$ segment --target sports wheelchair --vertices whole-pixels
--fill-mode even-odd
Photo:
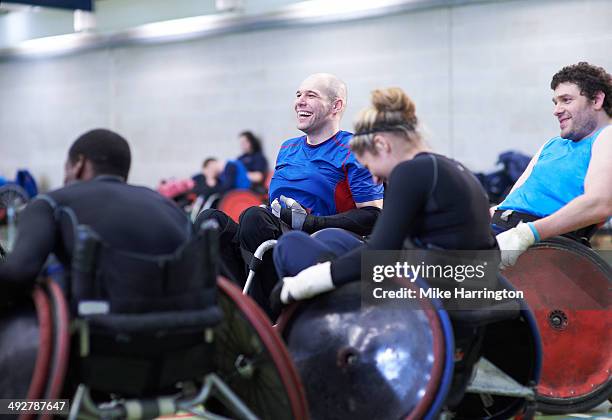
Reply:
[[[64,414],[72,419],[113,418],[145,419],[184,412],[210,419],[234,418],[241,419],[307,419],[308,411],[299,376],[284,345],[259,308],[227,280],[217,275],[217,257],[216,230],[211,227],[200,230],[194,239],[170,255],[152,257],[110,249],[95,233],[80,225],[75,232],[76,237],[71,279],[63,289],[54,281],[47,279],[35,288],[30,302],[5,309],[0,318],[0,370],[4,373],[0,382],[0,398],[70,398],[70,412]]]
[[[604,251],[603,256],[608,256],[607,260],[585,245],[564,237],[556,237],[537,243],[520,256],[514,266],[503,272],[511,283],[525,292],[525,299],[533,311],[542,337],[543,349],[542,377],[537,389],[538,410],[546,413],[559,414],[587,411],[612,397],[612,289],[612,271],[609,251]]]
[[[519,415],[524,419],[532,418],[535,412],[536,386],[540,377],[542,352],[539,333],[534,317],[524,301],[515,299],[503,302],[494,307],[469,310],[448,311],[438,299],[409,300],[399,306],[382,304],[367,307],[362,305],[363,289],[358,281],[309,300],[297,302],[285,309],[275,326],[282,335],[301,375],[313,419],[373,418],[444,419],[504,419]],[[262,243],[254,254],[244,292],[248,292],[264,253],[275,246],[276,240]],[[415,289],[431,287],[425,282],[403,283],[398,280],[398,285]],[[514,289],[502,276],[497,278],[503,288]]]

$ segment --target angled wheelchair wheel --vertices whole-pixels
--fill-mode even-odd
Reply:
[[[70,318],[68,305],[60,286],[52,280],[48,280],[46,286],[47,291],[50,301],[53,324],[53,344],[51,356],[51,367],[45,393],[43,398],[50,399],[55,399],[60,398],[62,391],[68,368],[70,348]]]
[[[308,419],[308,411],[306,401],[299,376],[282,341],[270,324],[268,319],[257,305],[238,288],[226,279],[220,277],[218,281],[219,291],[219,305],[223,312],[224,319],[216,329],[216,339],[215,364],[216,372],[232,390],[260,419]]]
[[[262,197],[250,190],[242,189],[240,190],[232,190],[225,194],[219,201],[217,208],[225,213],[237,223],[239,222],[239,217],[242,212],[248,208],[262,204]]]
[[[520,256],[515,266],[503,272],[507,279],[519,289],[525,292],[525,297],[534,314],[542,338],[543,352],[542,374],[538,387],[538,411],[554,414],[561,414],[589,410],[609,398],[612,393],[612,353],[606,349],[612,348],[612,271],[610,265],[589,248],[565,238],[555,238],[538,243]]]
[[[446,357],[445,340],[437,311],[424,301],[415,301],[399,305],[361,306],[361,285],[355,281],[329,293],[307,301],[299,302],[294,309],[280,317],[279,327],[300,373],[305,387],[312,419],[352,419],[393,418],[422,419],[437,417],[437,401],[443,401],[448,388],[443,379]]]
[[[523,309],[519,318],[497,322],[486,327],[482,347],[482,356],[519,385],[526,388],[532,389],[540,374],[541,351],[540,340],[533,316],[529,311]],[[508,394],[504,395],[495,395],[485,392],[477,394],[466,393],[461,402],[454,410],[454,419],[461,420],[499,420],[511,418],[527,411],[533,404],[524,396]],[[498,375],[492,372],[489,379],[492,383]]]
[[[13,207],[19,209],[23,207],[28,202],[30,198],[28,194],[21,186],[14,184],[7,184],[0,187],[0,208],[4,208]]]
[[[21,398],[36,399],[45,398],[50,376],[53,351],[54,333],[54,324],[52,306],[49,296],[43,288],[37,286],[32,293],[32,300],[0,313],[0,369],[3,373],[0,383],[0,398]],[[20,416],[21,420],[33,419],[33,414],[25,414]]]

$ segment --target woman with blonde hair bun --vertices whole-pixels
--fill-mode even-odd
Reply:
[[[370,107],[360,113],[355,123],[355,133],[350,146],[361,164],[367,167],[378,182],[387,182],[384,208],[375,225],[371,237],[363,244],[345,231],[319,232],[315,239],[302,232],[290,232],[281,237],[273,254],[277,270],[283,281],[276,288],[272,298],[280,299],[283,303],[309,298],[360,278],[362,250],[401,250],[408,239],[415,247],[454,250],[485,250],[498,248],[491,230],[487,196],[477,179],[460,163],[431,151],[425,143],[419,130],[415,104],[399,87],[373,90]],[[341,255],[330,250],[339,250],[338,243],[345,244],[345,249],[355,248]],[[336,257],[330,261],[330,253]]]

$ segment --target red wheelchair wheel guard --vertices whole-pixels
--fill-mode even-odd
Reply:
[[[53,330],[53,345],[51,361],[51,368],[47,385],[44,397],[46,399],[56,399],[61,397],[63,387],[68,367],[70,344],[70,332],[69,328],[70,322],[69,308],[62,290],[58,284],[52,280],[48,280],[46,286],[49,296],[51,304],[51,309],[54,327]],[[40,419],[50,419],[51,415],[42,415]]]
[[[525,298],[534,313],[542,339],[543,351],[542,375],[538,388],[539,410],[552,413],[565,413],[588,409],[597,405],[609,397],[612,390],[612,351],[612,320],[611,303],[612,269],[595,252],[580,244],[565,238],[555,238],[537,244],[520,256],[515,266],[506,270],[504,274],[510,282],[525,293]]]
[[[225,194],[221,199],[217,207],[218,209],[226,214],[237,223],[239,222],[239,217],[242,212],[248,208],[262,204],[261,196],[249,190],[232,190]]]
[[[51,359],[53,340],[53,324],[51,308],[51,304],[48,297],[41,287],[36,287],[33,292],[32,296],[35,304],[39,327],[39,344],[34,373],[28,391],[27,399],[35,399],[42,398],[48,378],[50,358]]]
[[[304,420],[309,418],[305,395],[297,371],[283,342],[271,325],[269,320],[257,305],[247,296],[243,295],[241,290],[226,279],[219,277],[218,281],[219,291],[219,305],[223,312],[224,319],[216,330],[216,342],[218,347],[215,364],[217,373],[258,417],[264,419],[293,419]]]
[[[37,286],[32,293],[32,302],[20,302],[16,307],[2,312],[0,322],[0,371],[4,372],[0,380],[0,398],[19,399],[25,398],[32,399],[44,398],[44,393],[48,382],[53,343],[53,321],[50,301],[44,290]],[[33,414],[23,414],[18,417],[24,420],[33,418]]]

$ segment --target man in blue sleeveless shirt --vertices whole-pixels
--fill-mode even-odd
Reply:
[[[546,142],[534,157],[505,200],[497,206],[493,215],[493,228],[498,231],[497,240],[502,251],[502,268],[513,265],[520,254],[537,241],[564,234],[576,239],[587,236],[582,229],[602,222],[612,215],[612,87],[612,77],[602,68],[581,62],[563,68],[552,77],[551,86],[553,90],[554,115],[559,121],[560,135]]]

